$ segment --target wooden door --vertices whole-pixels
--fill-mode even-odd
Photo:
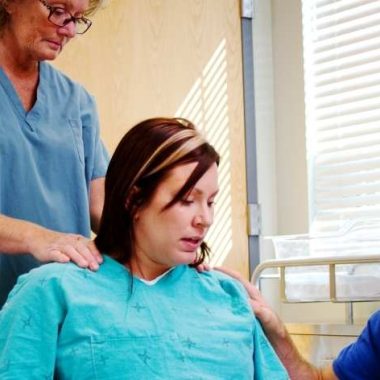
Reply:
[[[207,239],[213,251],[212,264],[231,267],[248,276],[248,259],[245,163],[240,13],[239,0],[111,0],[93,18],[93,25],[87,34],[78,37],[67,46],[55,64],[71,77],[83,84],[96,97],[100,116],[102,137],[111,152],[128,129],[142,119],[155,116],[182,116],[190,119],[199,127],[221,155],[222,159],[219,172],[221,190],[216,202],[216,219]]]

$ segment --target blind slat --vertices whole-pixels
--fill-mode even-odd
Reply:
[[[331,140],[336,141],[336,139],[341,139],[353,137],[359,137],[363,135],[369,135],[378,133],[379,128],[378,127],[378,122],[373,123],[364,123],[359,125],[357,124],[348,126],[340,127],[339,124],[336,128],[327,130],[319,130],[317,142],[322,142]]]
[[[315,166],[315,173],[318,177],[331,176],[339,174],[344,175],[353,174],[361,172],[371,172],[375,170],[380,167],[380,159],[370,157],[369,159],[357,160],[359,159],[344,160],[341,162],[319,164]],[[316,182],[318,179],[316,177]]]
[[[345,173],[343,172],[336,172],[321,174],[316,182],[316,187],[322,187],[326,190],[332,189],[336,186],[354,185],[355,187],[361,183],[376,183],[380,181],[380,169],[375,169],[372,171],[350,171]]]
[[[304,63],[308,169],[310,189],[309,194],[309,207],[312,218],[310,228],[312,232],[332,231],[340,228],[347,220],[379,218],[380,212],[380,0],[355,0],[339,1],[327,0],[313,1],[303,0],[303,19]]]

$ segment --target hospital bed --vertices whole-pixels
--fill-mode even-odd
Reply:
[[[299,235],[270,237],[275,247],[276,259],[265,261],[256,268],[251,278],[252,283],[262,289],[263,280],[270,278],[276,278],[279,288],[280,301],[284,304],[314,304],[325,302],[344,304],[344,317],[342,323],[333,324],[329,323],[286,323],[288,330],[300,351],[307,359],[317,365],[324,365],[332,360],[343,347],[356,339],[364,326],[363,321],[357,321],[354,312],[354,305],[358,303],[380,301],[380,219],[367,222],[353,223],[337,234],[315,237],[311,237],[307,235]]]

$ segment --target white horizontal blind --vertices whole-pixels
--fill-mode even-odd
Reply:
[[[303,20],[305,91],[309,185],[310,232],[314,234],[333,233],[343,229],[353,221],[380,218],[380,0],[303,0]]]

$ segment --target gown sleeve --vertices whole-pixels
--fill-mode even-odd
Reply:
[[[253,357],[254,365],[254,380],[264,380],[271,379],[282,380],[289,379],[287,372],[268,340],[258,320],[255,317],[254,324],[254,353]]]
[[[4,380],[53,379],[59,329],[65,314],[64,302],[61,289],[59,276],[44,271],[40,269],[34,270],[28,274],[20,277],[16,285],[10,294],[6,303],[0,312],[0,379]]]

